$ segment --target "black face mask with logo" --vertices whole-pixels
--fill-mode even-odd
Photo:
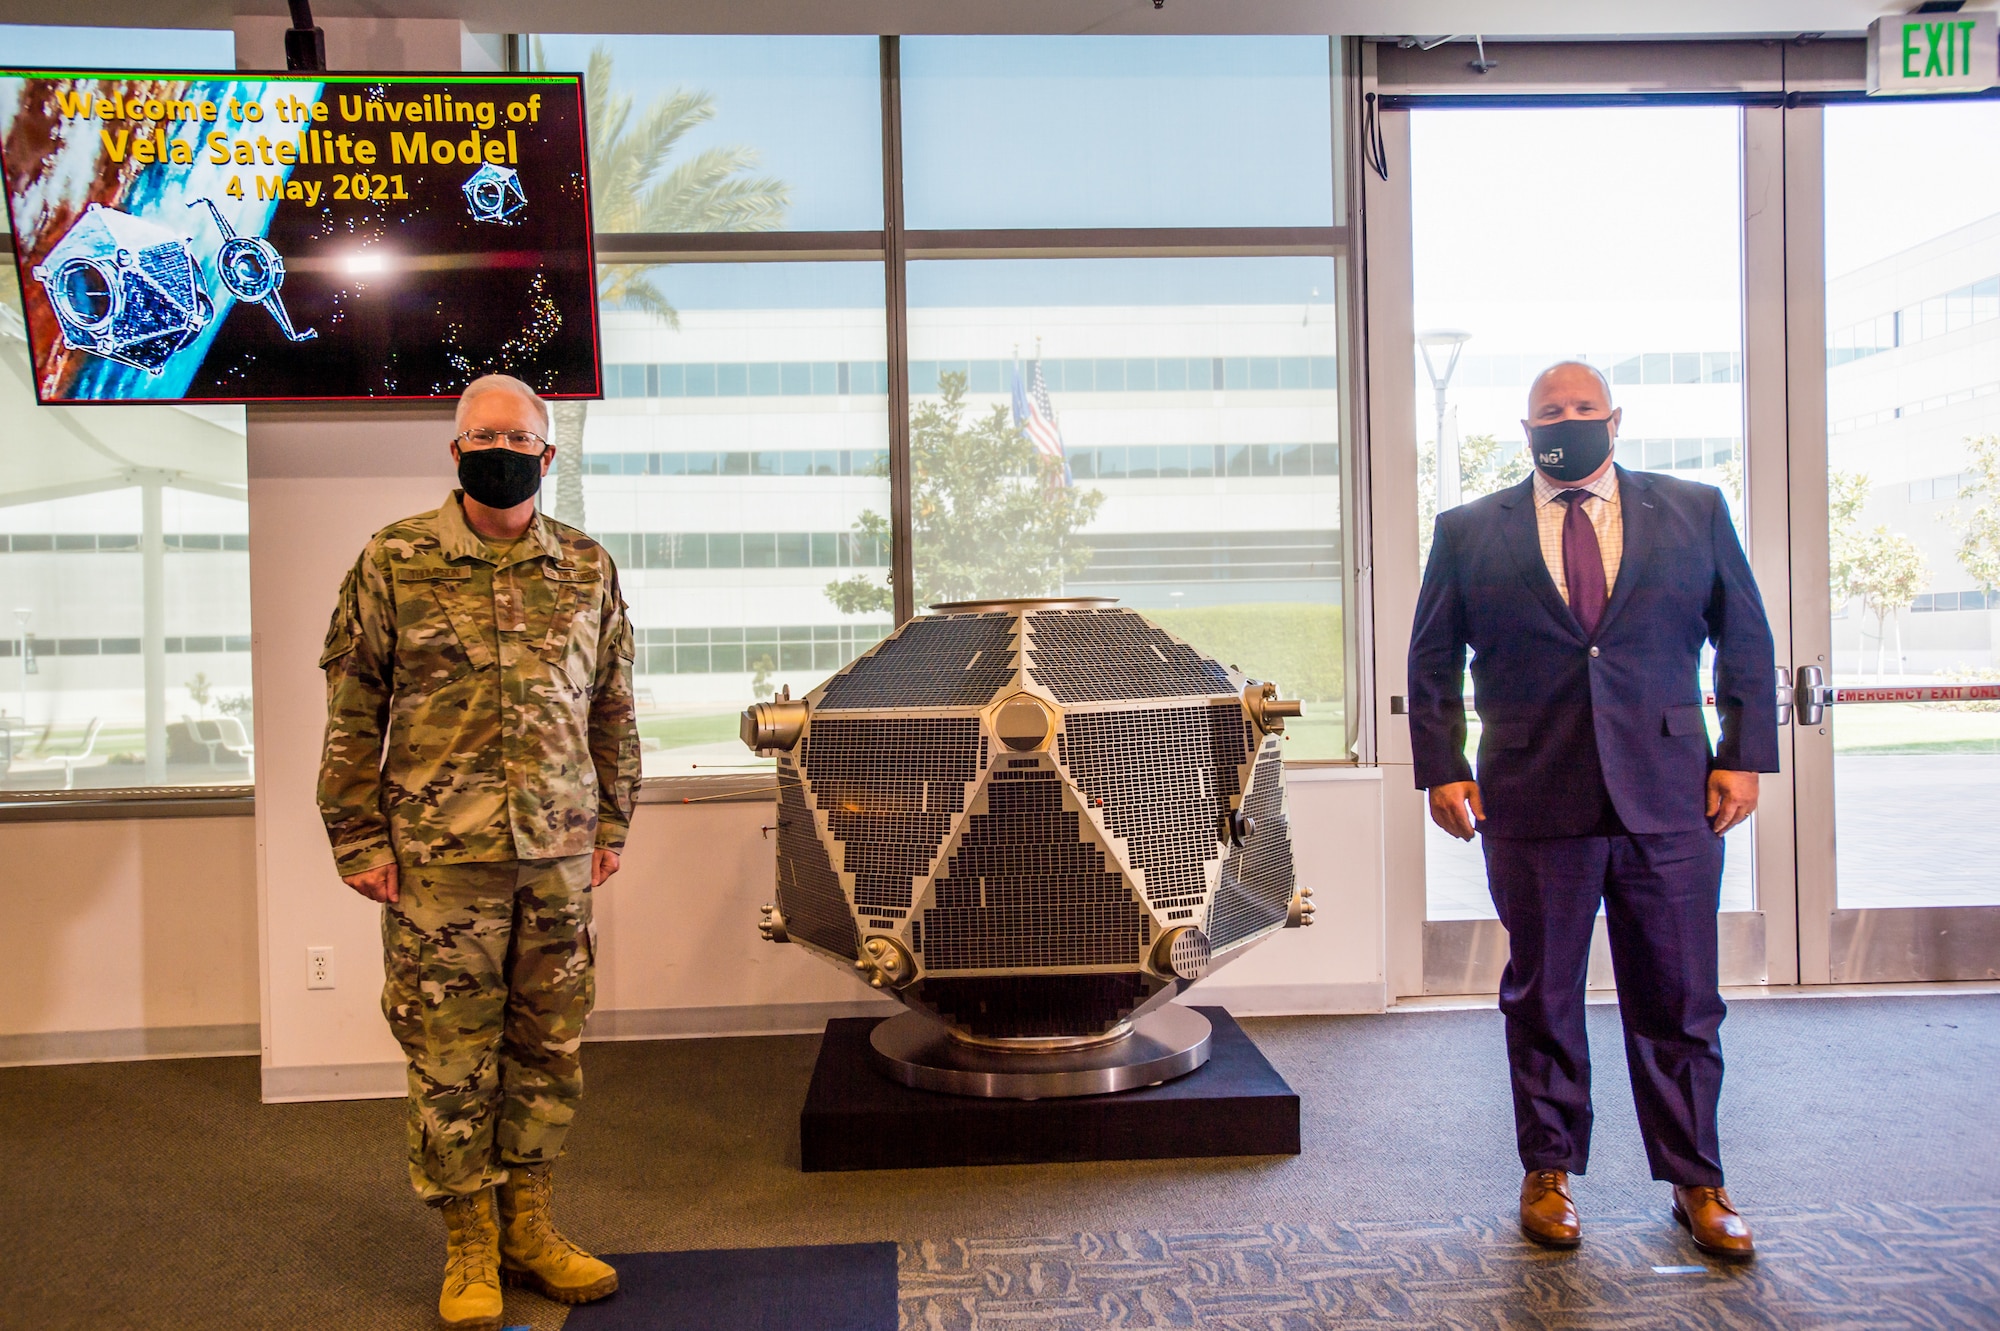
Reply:
[[[1531,427],[1530,442],[1536,466],[1553,480],[1567,482],[1582,481],[1598,470],[1608,458],[1611,448],[1610,422],[1608,418],[1563,419]]]
[[[512,508],[532,498],[541,487],[542,455],[521,453],[502,446],[476,450],[462,450],[458,462],[458,479],[466,495],[484,505],[497,509]]]

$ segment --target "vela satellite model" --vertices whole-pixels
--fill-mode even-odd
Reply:
[[[785,695],[743,713],[743,742],[777,759],[777,888],[762,931],[859,973],[912,1010],[878,1025],[871,1040],[878,1068],[911,1086],[962,1094],[1034,1098],[1101,1093],[1148,1085],[1191,1071],[1207,1059],[1209,1023],[1172,998],[1277,929],[1312,923],[1311,891],[1295,882],[1281,749],[1284,722],[1301,707],[1107,599],[1075,598],[955,603],[913,620],[798,700]]]

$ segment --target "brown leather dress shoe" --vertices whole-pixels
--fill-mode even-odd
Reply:
[[[1519,1221],[1523,1233],[1536,1243],[1553,1248],[1576,1248],[1581,1242],[1580,1220],[1571,1197],[1567,1172],[1558,1170],[1537,1170],[1526,1173],[1521,1191]]]
[[[1755,1257],[1754,1242],[1750,1228],[1731,1203],[1725,1188],[1718,1186],[1675,1187],[1673,1213],[1676,1221],[1688,1229],[1697,1248],[1706,1253],[1729,1261],[1747,1261]]]

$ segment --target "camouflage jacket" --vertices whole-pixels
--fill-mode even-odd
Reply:
[[[342,876],[396,861],[419,864],[558,858],[624,845],[640,773],[640,750],[631,677],[634,640],[610,555],[580,531],[540,515],[503,561],[468,525],[457,491],[440,509],[395,523],[374,535],[342,585],[321,658],[328,685],[328,718],[317,797]]]

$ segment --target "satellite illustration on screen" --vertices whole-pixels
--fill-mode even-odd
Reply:
[[[480,373],[509,372],[556,399],[600,395],[582,87],[578,75],[255,75],[0,70],[0,160],[38,399],[43,403],[451,398]]]

